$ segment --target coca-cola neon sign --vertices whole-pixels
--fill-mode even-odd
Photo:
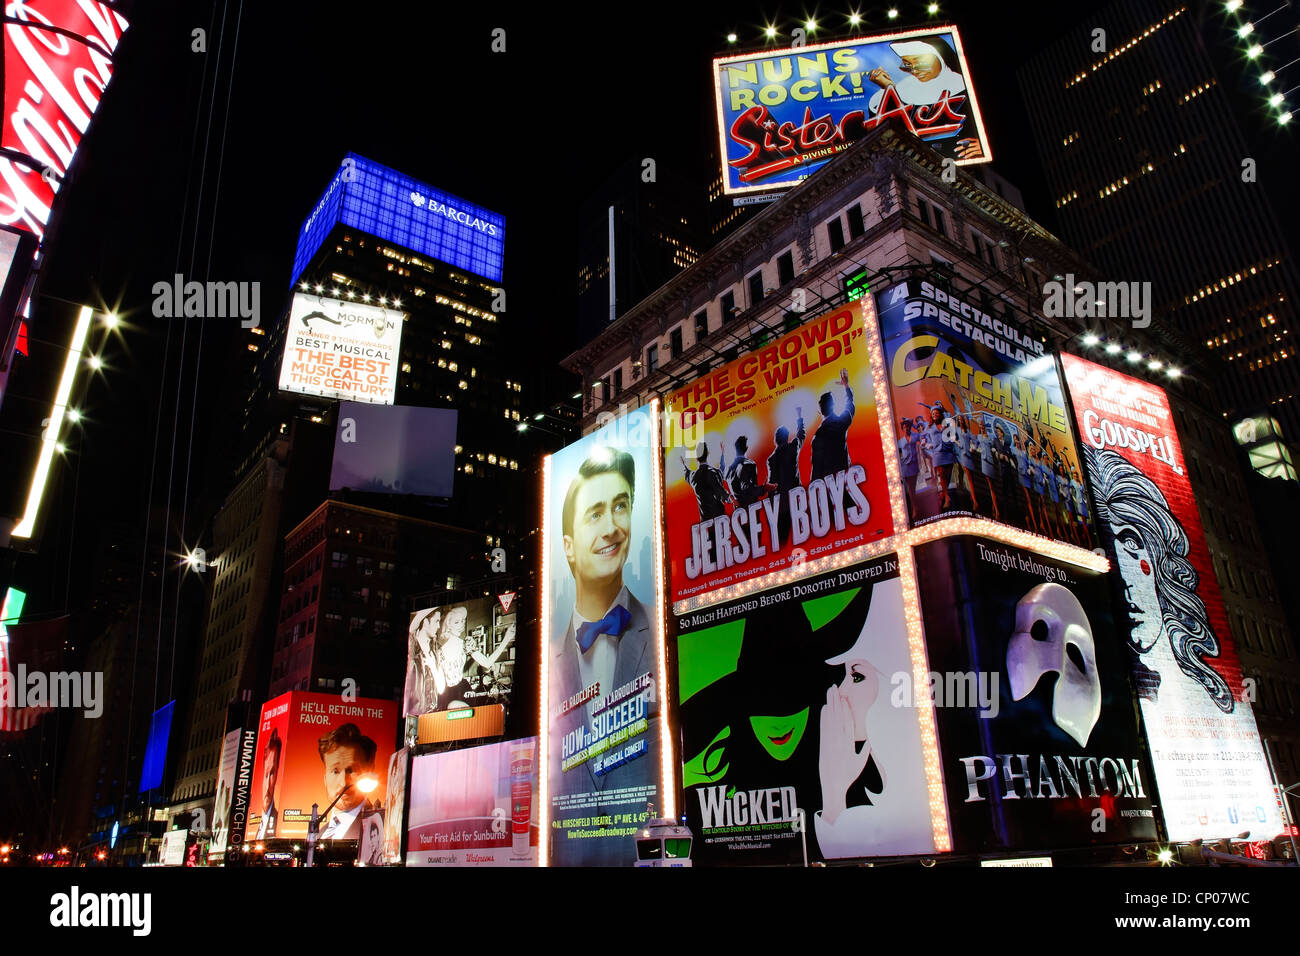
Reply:
[[[112,74],[113,54],[128,23],[111,4],[89,0],[11,0],[4,5],[4,85],[3,124],[0,139],[0,223],[44,237],[56,195]]]

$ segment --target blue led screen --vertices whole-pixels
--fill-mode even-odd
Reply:
[[[502,281],[505,217],[350,152],[300,231],[291,282],[296,281],[334,224],[339,222],[495,282]]]
[[[162,785],[167,750],[175,704],[174,700],[153,713],[141,777],[139,792],[144,793]]]

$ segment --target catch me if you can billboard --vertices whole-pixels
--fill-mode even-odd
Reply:
[[[957,30],[950,25],[906,32],[724,57],[713,61],[724,192],[734,194],[794,186],[886,120],[895,119],[945,157],[961,165],[989,162],[992,158]]]

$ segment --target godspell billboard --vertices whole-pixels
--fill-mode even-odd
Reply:
[[[914,526],[951,516],[981,516],[1091,550],[1092,534],[1075,438],[1067,415],[1064,391],[1055,361],[1042,342],[1015,323],[926,281],[902,281],[876,295],[894,421],[891,425],[908,509]]]
[[[673,424],[699,441],[692,447],[664,447],[665,501],[672,599],[678,612],[686,602],[734,585],[759,586],[758,579],[799,566],[812,574],[852,550],[892,535],[893,529],[865,328],[873,319],[871,299],[862,299],[813,319],[769,345],[718,368],[670,394],[669,414]]]
[[[896,701],[903,705],[925,693],[933,700],[955,852],[961,853],[1075,847],[1156,840],[1151,779],[1140,738],[1129,678],[1127,651],[1115,630],[1106,575],[993,540],[954,535],[915,548],[921,612],[930,669],[929,687],[895,687]]]
[[[906,32],[723,57],[714,61],[714,80],[725,193],[734,194],[794,186],[885,121],[894,118],[944,156],[962,165],[992,161],[958,32],[952,25]]]
[[[1161,388],[1068,354],[1061,356],[1084,447],[1084,459],[1096,504],[1099,528],[1122,581],[1129,657],[1150,747],[1169,839],[1180,841],[1234,837],[1246,829],[1270,839],[1283,829],[1252,709],[1244,694],[1242,675],[1167,396]]]
[[[896,675],[912,673],[898,560],[889,555],[677,616],[675,637],[683,748],[684,813],[696,836],[692,857],[705,865],[798,864],[806,851],[810,860],[926,854],[936,851],[917,708],[896,706],[890,696]]]

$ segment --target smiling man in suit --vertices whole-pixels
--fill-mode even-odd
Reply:
[[[649,749],[658,711],[653,636],[648,609],[630,593],[623,579],[623,568],[632,549],[631,518],[636,489],[635,460],[626,452],[600,447],[580,465],[564,499],[562,514],[563,550],[577,590],[573,609],[553,622],[549,650],[550,712],[549,779],[555,819],[644,812],[646,803],[655,799],[657,760],[650,758]],[[552,861],[627,865],[632,858],[632,840],[572,839],[557,831]],[[563,760],[614,731],[637,723],[644,716],[648,729],[564,770]],[[611,702],[608,695],[635,682],[650,684]],[[593,793],[595,800],[561,801],[555,806],[554,798]]]

